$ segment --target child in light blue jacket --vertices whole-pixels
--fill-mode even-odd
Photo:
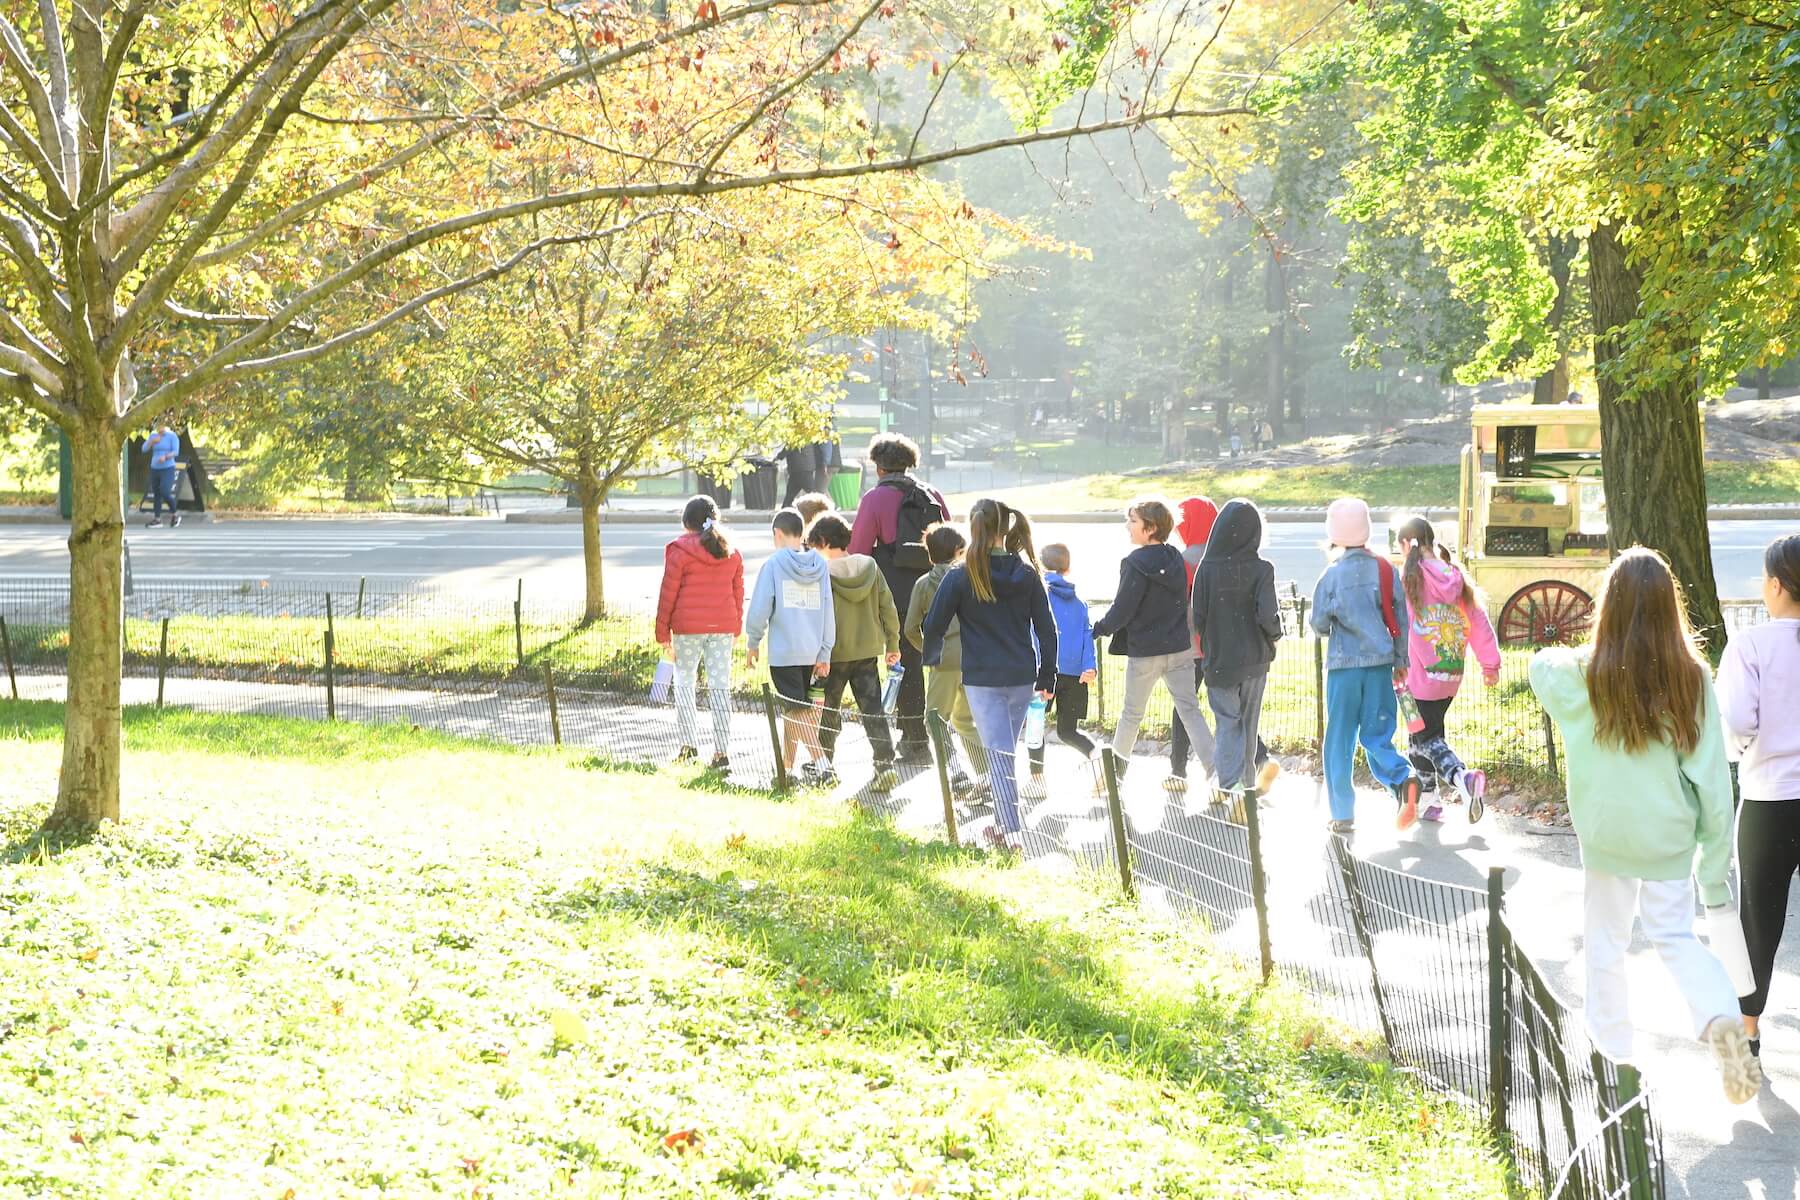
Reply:
[[[1071,553],[1065,544],[1055,543],[1044,546],[1040,558],[1046,570],[1045,581],[1051,610],[1058,634],[1057,680],[1051,705],[1055,712],[1057,739],[1087,758],[1093,755],[1094,743],[1080,730],[1079,723],[1088,717],[1089,686],[1097,678],[1097,664],[1089,610],[1066,575],[1071,566]],[[1020,789],[1026,797],[1042,797],[1047,791],[1043,780],[1044,746],[1029,749],[1030,778]]]
[[[1361,499],[1341,497],[1329,506],[1327,530],[1333,549],[1341,551],[1315,586],[1311,622],[1317,635],[1330,639],[1326,655],[1326,726],[1322,757],[1331,811],[1330,828],[1335,833],[1350,835],[1354,822],[1353,757],[1359,739],[1374,777],[1393,791],[1399,804],[1398,827],[1405,830],[1417,821],[1421,784],[1409,761],[1394,748],[1397,716],[1396,682],[1404,680],[1408,662],[1409,610],[1396,569],[1367,550],[1371,527],[1369,508]]]

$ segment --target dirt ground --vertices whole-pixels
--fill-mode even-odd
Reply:
[[[1410,422],[1395,431],[1372,435],[1344,435],[1317,438],[1260,454],[1248,454],[1236,460],[1236,465],[1405,467],[1455,464],[1470,432],[1466,418],[1460,416]],[[1793,458],[1800,453],[1800,391],[1758,402],[1750,389],[1733,389],[1725,403],[1709,405],[1705,414],[1708,458],[1715,461],[1748,462]],[[1195,466],[1216,466],[1210,462]]]

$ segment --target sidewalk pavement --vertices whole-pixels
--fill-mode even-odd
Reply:
[[[1664,1130],[1670,1196],[1680,1200],[1800,1200],[1800,915],[1791,899],[1789,933],[1777,964],[1770,1011],[1763,1025],[1767,1084],[1758,1099],[1740,1108],[1726,1104],[1710,1055],[1692,1035],[1685,1006],[1642,937],[1635,940],[1628,964],[1642,1067]],[[1470,827],[1460,807],[1447,808],[1445,821],[1397,833],[1386,792],[1359,792],[1356,855],[1406,874],[1482,889],[1490,865],[1504,868],[1508,922],[1553,989],[1577,1008],[1583,992],[1580,951],[1582,878],[1574,834],[1496,812]],[[1325,867],[1325,814],[1320,781],[1311,775],[1287,772],[1264,801],[1263,840],[1269,870],[1272,937],[1276,962],[1312,967],[1344,950],[1319,943],[1320,930],[1305,911]],[[415,723],[457,734],[528,744],[549,742],[546,699],[527,685],[480,688],[455,693],[363,686],[344,680],[336,690],[339,719]],[[1105,807],[1094,800],[1092,766],[1052,740],[1047,768],[1052,794],[1025,806],[1032,856],[1026,869],[1061,871],[1080,863],[1110,870]],[[560,718],[565,743],[594,746],[617,758],[665,762],[674,743],[673,714],[664,706],[589,702],[572,692],[563,698]],[[837,761],[842,796],[872,802],[901,828],[939,837],[944,814],[935,769],[909,770],[891,797],[857,797],[871,771],[867,741],[847,731]],[[324,717],[323,687],[180,678],[167,681],[168,702],[206,710]],[[1163,790],[1166,758],[1140,753],[1124,787],[1124,808],[1134,835],[1182,840],[1184,808]],[[734,715],[730,736],[734,780],[766,786],[772,763],[766,718],[760,710]],[[1206,886],[1203,867],[1140,853],[1141,900],[1179,915],[1182,887]],[[1247,910],[1215,935],[1237,953],[1254,956],[1254,923]],[[35,675],[18,678],[25,698],[61,699],[63,677]],[[126,679],[125,703],[153,703],[155,679]],[[964,843],[978,845],[990,814],[958,824]]]

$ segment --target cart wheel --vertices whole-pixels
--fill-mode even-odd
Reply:
[[[1586,634],[1592,617],[1593,605],[1591,598],[1579,588],[1559,580],[1541,580],[1522,587],[1504,604],[1501,613],[1499,639],[1502,644],[1540,646],[1572,644]]]

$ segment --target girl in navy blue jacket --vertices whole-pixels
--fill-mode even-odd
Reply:
[[[923,663],[935,667],[940,663],[945,635],[953,618],[960,623],[964,688],[989,762],[997,825],[986,832],[990,844],[1015,852],[1022,849],[1022,825],[1017,803],[1015,755],[1033,692],[1047,700],[1052,697],[1057,675],[1058,637],[1025,515],[994,499],[981,499],[972,507],[969,519],[970,538],[964,564],[946,575],[923,623]]]

